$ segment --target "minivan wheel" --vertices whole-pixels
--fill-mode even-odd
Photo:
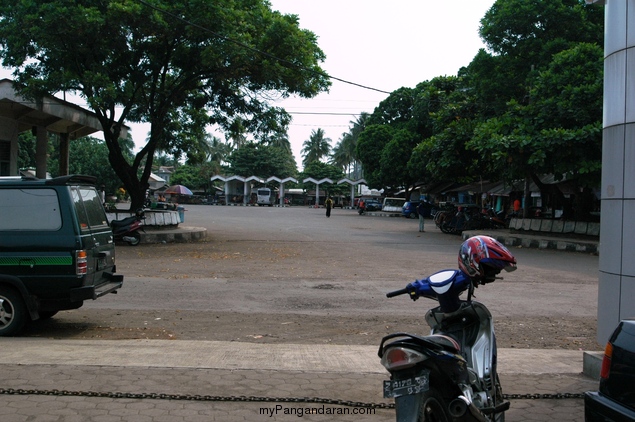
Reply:
[[[18,292],[8,287],[0,286],[0,336],[12,336],[17,334],[25,326],[27,315],[26,308],[22,299]]]

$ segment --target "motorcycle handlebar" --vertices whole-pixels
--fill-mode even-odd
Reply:
[[[386,297],[391,298],[400,295],[404,294],[408,294],[408,290],[407,288],[403,288],[398,290],[386,293]]]

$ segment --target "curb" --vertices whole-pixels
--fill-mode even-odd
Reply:
[[[144,226],[145,232],[141,231],[141,243],[146,244],[169,243],[185,243],[205,240],[207,235],[207,229],[202,227],[175,227],[157,228],[149,226]]]
[[[595,352],[585,351],[583,355],[583,372],[585,375],[597,380],[601,379],[600,378],[600,374],[603,360],[604,352]]]
[[[579,252],[599,255],[599,242],[593,241],[586,241],[582,240],[550,237],[542,235],[522,235],[510,233],[502,233],[479,231],[465,231],[462,234],[463,241],[475,235],[484,235],[492,237],[509,247],[519,247],[556,250],[574,252]]]

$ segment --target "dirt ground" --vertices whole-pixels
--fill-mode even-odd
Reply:
[[[156,339],[233,341],[267,343],[319,343],[375,345],[386,334],[401,331],[425,334],[429,331],[423,319],[400,315],[351,316],[329,310],[327,301],[318,298],[310,305],[318,312],[238,312],[222,310],[203,310],[167,309],[159,306],[155,309],[137,309],[132,305],[124,309],[105,309],[88,306],[74,311],[62,311],[50,320],[37,321],[26,329],[24,336],[87,339]],[[118,265],[129,279],[152,273],[158,262],[163,262],[160,273],[154,271],[156,280],[187,280],[218,276],[218,262],[222,262],[222,277],[248,278],[250,269],[245,267],[245,262],[271,265],[289,272],[296,271],[296,277],[304,279],[311,277],[308,270],[303,273],[298,262],[304,259],[302,255],[312,242],[303,243],[301,253],[297,245],[274,244],[263,248],[254,246],[252,242],[230,241],[217,237],[216,239],[189,244],[143,245],[135,249],[122,249],[127,253],[120,253]],[[596,331],[596,318],[581,316],[562,316],[547,318],[543,316],[507,316],[499,317],[494,316],[499,348],[536,348],[582,350],[601,350],[595,339]],[[337,284],[325,281],[337,278],[326,269],[313,288],[316,295],[340,288]],[[315,245],[317,255],[324,249],[321,245]],[[362,278],[364,274],[351,274],[352,278]],[[335,253],[345,254],[334,245]],[[280,282],[296,283],[292,279]]]
[[[47,337],[71,339],[156,339],[233,341],[267,343],[324,344],[346,344],[375,345],[382,336],[398,331],[426,333],[428,329],[425,323],[412,323],[411,318],[377,318],[364,319],[347,317],[327,318],[311,315],[294,316],[287,314],[238,314],[231,312],[161,311],[160,319],[155,311],[133,311],[89,310],[61,311],[55,318],[47,321],[39,321],[26,329],[25,335],[33,337]],[[498,348],[592,350],[601,350],[595,339],[596,322],[582,318],[568,318],[546,321],[542,318],[507,318],[495,320]]]

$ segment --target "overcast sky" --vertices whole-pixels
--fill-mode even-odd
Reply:
[[[309,138],[312,131],[322,127],[334,147],[361,111],[372,113],[377,105],[393,91],[401,87],[414,87],[420,82],[429,80],[437,76],[456,75],[460,68],[469,64],[483,44],[478,35],[480,20],[496,0],[270,0],[273,9],[285,14],[295,14],[299,16],[300,27],[314,32],[318,38],[318,44],[327,56],[322,68],[332,77],[376,89],[367,89],[334,80],[330,92],[309,100],[289,99],[277,104],[284,106],[294,117],[288,132],[295,158],[300,170],[302,161],[301,151],[303,142]],[[150,125],[130,124],[133,138],[138,146],[144,144]],[[0,77],[10,77],[10,71],[2,68]],[[75,103],[86,106],[79,98]]]

